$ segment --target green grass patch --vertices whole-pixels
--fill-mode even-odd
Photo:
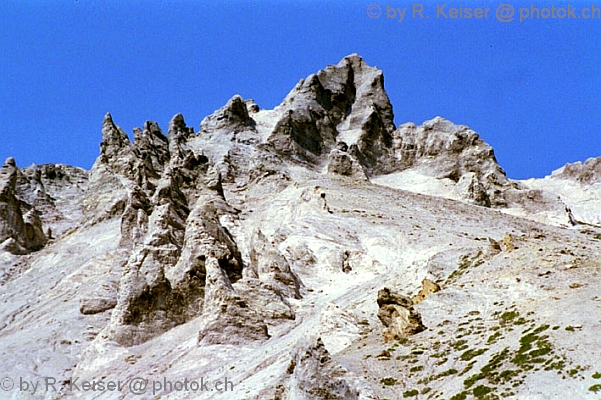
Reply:
[[[473,389],[473,395],[478,398],[485,396],[487,394],[492,392],[494,390],[490,387],[488,387],[483,385],[479,385]]]
[[[391,386],[396,385],[398,381],[395,378],[391,377],[387,377],[385,378],[381,378],[379,382],[386,386]]]
[[[451,347],[457,351],[461,351],[466,349],[468,348],[467,341],[462,339],[457,341],[452,344],[451,343]]]
[[[434,379],[439,379],[439,378],[452,375],[457,374],[458,371],[455,369],[451,368],[438,374],[434,377],[437,377]]]
[[[460,359],[464,361],[469,361],[475,357],[481,355],[488,350],[487,348],[484,348],[480,349],[470,349],[461,354]]]
[[[592,392],[596,393],[601,391],[601,384],[594,384],[596,385],[592,385],[588,390]]]
[[[499,331],[497,331],[492,334],[492,335],[488,337],[487,342],[488,345],[493,344],[497,342],[501,337],[502,339],[502,333]]]
[[[464,375],[472,369],[476,362],[476,360],[469,362],[468,364],[458,375],[458,376],[462,376]]]
[[[503,321],[508,322],[519,316],[519,312],[515,311],[507,311],[502,314],[501,313],[500,319]]]

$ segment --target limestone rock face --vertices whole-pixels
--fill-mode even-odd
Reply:
[[[127,186],[132,186],[135,178],[132,173],[135,157],[128,137],[113,121],[111,115],[107,113],[104,118],[102,129],[102,141],[100,145],[100,154],[90,172],[89,177],[89,182],[84,200],[84,215],[89,218],[98,221],[118,215],[124,210],[127,199]]]
[[[359,399],[359,393],[347,379],[345,370],[337,362],[332,359],[321,338],[317,338],[315,342],[306,347],[302,346],[294,356],[286,372],[291,375],[288,391],[289,395],[285,398],[294,399],[315,399],[324,400],[329,399],[350,400]]]
[[[299,290],[300,286],[299,280],[293,272],[286,258],[271,244],[260,230],[256,230],[252,238],[250,245],[250,258],[252,263],[256,268],[257,275],[263,282],[267,282],[278,292],[287,297],[296,298],[300,298],[300,294]]]
[[[59,237],[64,233],[79,226],[84,221],[82,198],[88,182],[88,172],[81,168],[58,164],[44,164],[42,165],[33,165],[19,170],[16,191],[23,207],[28,210],[34,207],[46,229],[51,229],[55,238]]]
[[[207,292],[205,298],[206,303],[198,336],[198,345],[225,344],[239,345],[251,341],[266,341],[269,337],[267,326],[260,316],[248,305],[246,301],[236,294],[225,272],[219,265],[218,260],[213,257],[207,262]]]
[[[348,148],[344,142],[341,142],[343,146],[338,146],[338,148],[332,150],[328,156],[327,173],[334,175],[339,175],[358,178],[359,179],[368,180],[367,175],[363,166],[352,153],[347,152],[346,149]]]
[[[426,328],[422,323],[421,316],[413,307],[414,304],[411,298],[399,294],[387,288],[378,291],[378,296],[377,301],[379,308],[378,317],[386,328],[384,335],[385,338],[395,340],[424,331]]]
[[[145,185],[146,190],[154,188],[150,195],[134,181],[127,182],[130,189],[121,221],[122,244],[129,244],[131,240],[132,251],[121,279],[119,298],[112,316],[111,324],[107,329],[109,337],[124,345],[136,344],[185,321],[186,301],[174,289],[172,283],[165,277],[165,269],[176,265],[184,242],[185,228],[189,212],[188,199],[183,192],[188,168],[194,168],[200,164],[198,158],[191,152],[183,154],[179,143],[172,145],[165,140],[157,139],[161,145],[159,151],[164,153],[157,160],[169,161],[168,165],[159,165],[163,173],[157,181],[151,185]],[[176,125],[182,125],[177,115],[170,125],[170,141],[180,141]],[[150,138],[161,137],[151,123],[147,125]],[[171,148],[176,150],[176,155],[168,157]],[[117,171],[117,178],[128,178]],[[135,155],[131,158],[136,164],[139,160]],[[103,127],[104,138],[111,138],[105,132]],[[151,167],[151,159],[147,158]],[[125,147],[125,153],[130,151]]]
[[[16,198],[15,193],[17,174],[17,168],[14,159],[8,158],[0,170],[0,241],[3,242],[10,238],[16,239],[23,235],[25,227],[20,207],[20,201]]]
[[[13,158],[8,158],[0,170],[0,243],[3,249],[12,253],[21,254],[34,250],[38,250],[46,244],[47,238],[43,230],[41,218],[36,214],[35,208],[30,209],[24,216],[21,209],[22,207],[22,201],[16,196],[17,182],[19,171]]]
[[[122,214],[128,204],[130,209],[136,210],[135,202],[141,201],[141,189],[148,197],[154,192],[169,160],[170,154],[168,141],[156,123],[148,121],[144,124],[144,130],[136,129],[134,133],[135,142],[131,142],[123,130],[113,122],[111,115],[107,113],[103,121],[102,132],[103,139],[100,146],[100,154],[90,172],[89,180],[84,199],[84,214],[91,223]]]
[[[572,179],[583,184],[601,183],[601,157],[597,158],[589,158],[584,163],[578,162],[571,164],[567,164],[562,168],[554,173],[551,178],[560,179]]]
[[[401,169],[414,168],[428,176],[432,176],[439,179],[447,178],[457,183],[457,190],[465,193],[465,197],[476,204],[486,206],[495,206],[504,205],[505,201],[502,194],[502,189],[510,186],[503,169],[498,165],[492,148],[479,137],[477,133],[463,125],[456,125],[451,122],[440,117],[425,122],[419,127],[411,123],[401,125],[394,133],[394,147],[396,160]]]
[[[250,117],[246,102],[238,94],[229,100],[224,107],[218,110],[213,114],[205,118],[201,123],[201,132],[204,132],[220,130],[226,130],[232,132],[239,132],[255,125],[255,121]]]
[[[370,170],[378,171],[386,169],[392,143],[392,133],[394,129],[392,107],[384,89],[383,73],[376,68],[370,67],[357,55],[350,55],[342,60],[338,65],[329,67],[300,81],[277,109],[281,116],[267,141],[279,153],[285,156],[314,162],[321,154],[328,154],[340,140],[354,148],[361,163]]]
[[[256,331],[257,337],[267,337],[267,328],[260,318],[251,319],[256,314],[235,291],[231,285],[242,277],[243,262],[234,239],[220,221],[226,214],[235,219],[235,211],[225,202],[219,172],[214,169],[203,154],[191,148],[188,142],[191,132],[180,114],[172,118],[166,142],[152,124],[147,124],[144,143],[159,142],[159,153],[145,158],[148,164],[140,170],[149,180],[128,183],[126,205],[121,218],[121,245],[132,248],[120,283],[119,296],[109,324],[102,336],[125,346],[140,344],[170,329],[202,314],[205,322],[200,333],[202,343],[217,343],[223,329],[232,330],[240,329],[239,336]],[[82,304],[81,313],[91,313],[102,307],[97,306],[97,300]],[[252,321],[249,332],[241,328]],[[118,173],[114,174],[122,180],[128,177]],[[141,158],[134,154],[136,165]],[[228,340],[235,341],[233,332]],[[134,144],[135,154],[139,148]]]
[[[42,248],[46,244],[48,240],[44,231],[40,217],[36,213],[35,209],[32,209],[23,216],[23,220],[25,225],[24,239],[27,247],[36,250]]]
[[[490,196],[489,195],[482,184],[478,179],[476,172],[468,172],[463,174],[455,186],[454,189],[458,194],[474,204],[489,207],[491,206]]]
[[[211,115],[204,118],[200,125],[200,134],[190,138],[190,143],[196,143],[205,150],[206,154],[212,161],[224,182],[236,182],[239,187],[243,187],[248,181],[253,170],[250,162],[256,147],[262,141],[256,127],[257,123],[253,118],[260,108],[251,100],[244,100],[237,94],[231,98],[223,107],[217,110]]]

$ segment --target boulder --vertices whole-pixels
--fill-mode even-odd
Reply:
[[[401,338],[419,333],[427,329],[422,323],[421,316],[413,307],[414,304],[411,298],[402,295],[395,292],[388,288],[384,288],[378,291],[377,303],[379,307],[378,317],[385,327],[384,334],[384,338],[388,340],[397,340]]]

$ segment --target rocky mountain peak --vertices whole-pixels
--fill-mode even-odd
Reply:
[[[14,158],[10,157],[5,160],[0,170],[0,182],[2,183],[2,187],[0,192],[5,193],[9,192],[14,191],[16,183],[17,175],[17,171],[16,162]]]
[[[106,158],[107,162],[114,157],[118,156],[118,154],[128,149],[131,143],[126,133],[114,123],[111,114],[107,113],[104,118],[102,126],[102,131],[101,154]]]
[[[255,122],[249,115],[248,105],[251,105],[253,112],[258,112],[258,106],[254,103],[247,103],[240,95],[235,95],[221,108],[211,115],[206,117],[201,123],[201,132],[215,131],[220,130],[226,130],[232,132],[238,132],[250,127],[254,126]]]
[[[38,250],[44,246],[48,240],[42,228],[42,222],[35,210],[30,205],[26,211],[24,205],[17,195],[17,184],[20,172],[13,157],[9,157],[0,169],[0,250],[7,251],[14,254],[27,254],[28,252]]]
[[[572,179],[585,184],[601,183],[601,157],[597,158],[589,158],[584,163],[580,162],[566,164],[566,165],[552,174],[552,177],[558,179]]]
[[[599,390],[597,365],[601,326],[591,315],[597,315],[600,254],[599,159],[568,166],[544,180],[512,181],[498,164],[492,148],[471,128],[437,117],[421,124],[407,123],[395,127],[382,72],[354,54],[301,80],[278,106],[268,111],[237,94],[201,122],[197,133],[179,113],[169,121],[166,136],[157,122],[147,121],[129,139],[108,113],[102,122],[100,153],[91,170],[51,164],[18,168],[14,159],[7,159],[0,170],[0,368],[10,378],[35,383],[54,376],[63,388],[53,396],[72,400],[85,395],[69,388],[71,383],[102,380],[114,382],[136,375],[158,383],[171,379],[194,381],[227,379],[235,387],[227,393],[206,391],[191,396],[204,399],[299,399],[458,398],[479,397],[554,398],[568,392],[581,399]],[[190,392],[167,389],[153,397],[190,398]],[[48,393],[25,394],[15,390],[13,398],[47,398]],[[139,398],[125,387],[113,395],[125,399]]]
[[[476,132],[464,125],[457,125],[441,117],[436,117],[418,126],[412,123],[402,124],[394,133],[395,162],[401,170],[410,168],[427,176],[431,176],[440,179],[449,179],[457,184],[457,190],[463,192],[466,197],[477,204],[485,206],[506,206],[503,191],[511,187],[504,171],[497,162],[492,147],[482,140]]]
[[[8,157],[5,161],[3,165],[3,167],[16,167],[16,162],[14,158],[12,157]]]
[[[185,122],[184,117],[181,113],[177,113],[179,114],[174,115],[169,124],[168,133],[167,138],[176,138],[183,135],[185,138],[190,132]]]
[[[268,139],[268,143],[282,156],[301,160],[320,165],[328,159],[327,155],[333,150],[337,150],[337,143],[342,142],[350,148],[348,158],[373,172],[386,170],[388,166],[386,160],[390,155],[392,141],[391,137],[394,127],[392,107],[384,88],[383,73],[376,68],[367,66],[359,56],[352,55],[344,58],[337,66],[330,66],[300,81],[276,109],[279,117]]]

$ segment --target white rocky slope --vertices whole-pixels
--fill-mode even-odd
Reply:
[[[601,394],[601,296],[598,290],[601,268],[601,231],[595,202],[601,180],[596,161],[565,169],[543,180],[511,182],[496,162],[492,149],[468,128],[437,118],[420,126],[406,124],[396,128],[381,73],[354,54],[300,82],[275,110],[262,110],[253,102],[237,96],[202,122],[198,134],[178,115],[171,121],[167,136],[151,121],[135,132],[133,143],[108,114],[103,122],[101,154],[90,172],[63,166],[44,166],[22,170],[21,184],[16,183],[14,162],[7,162],[1,210],[37,209],[47,242],[41,249],[22,237],[24,223],[0,211],[5,252],[0,252],[0,310],[1,398],[170,399],[286,399],[515,398],[519,399],[600,398]],[[572,226],[566,206],[573,212]]]

